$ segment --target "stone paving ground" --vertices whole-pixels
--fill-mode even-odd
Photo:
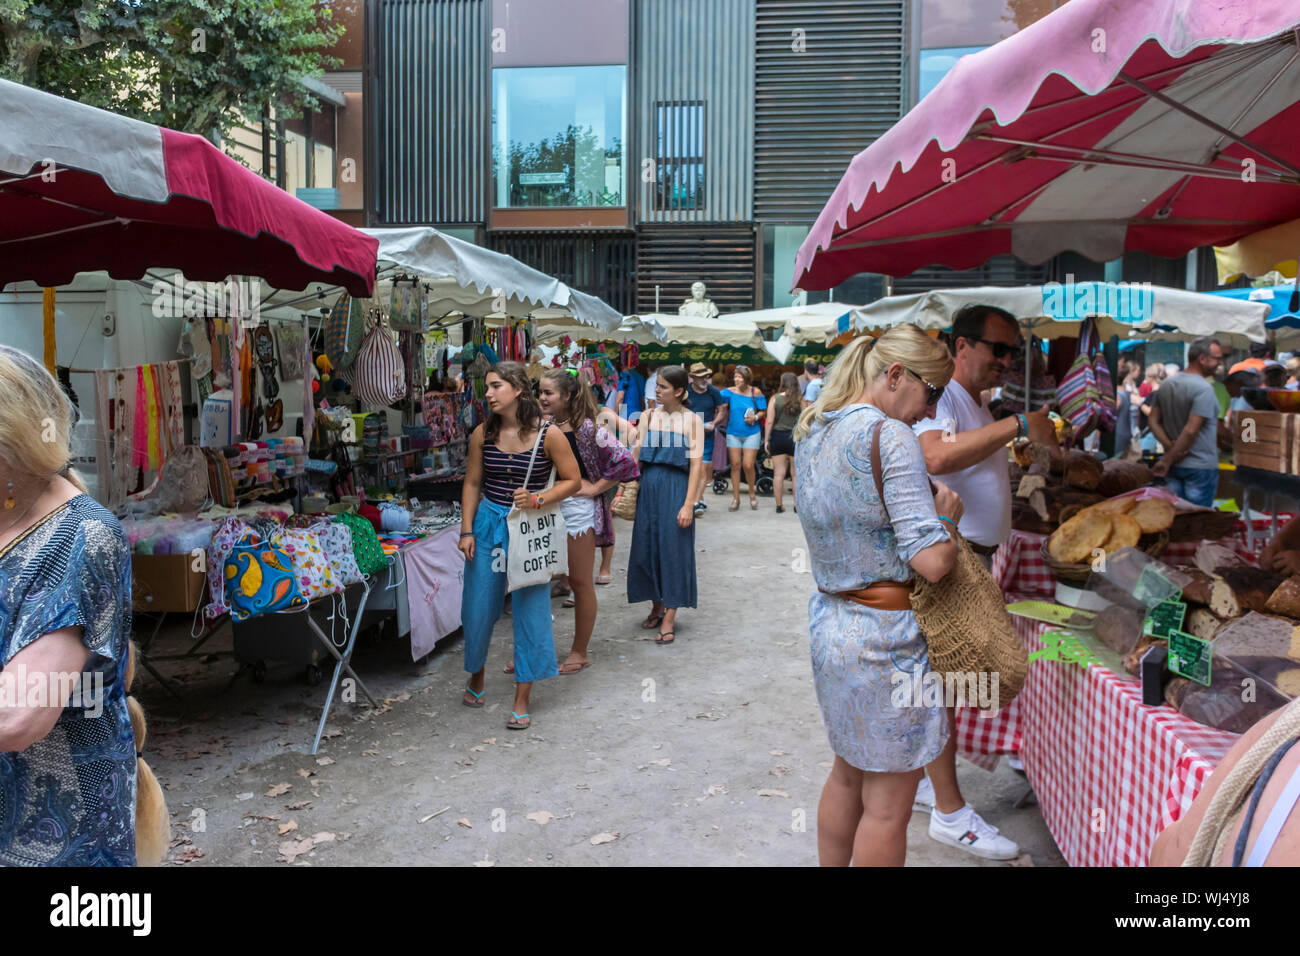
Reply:
[[[230,655],[158,665],[183,691],[177,702],[145,673],[136,687],[151,722],[146,755],[166,790],[175,839],[170,865],[815,865],[816,806],[831,758],[811,681],[806,624],[812,576],[791,569],[804,542],[796,514],[774,512],[771,498],[760,499],[760,512],[726,512],[727,498],[710,497],[713,506],[697,527],[700,609],[680,612],[676,645],[660,647],[638,626],[649,606],[628,606],[623,589],[631,525],[621,522],[613,585],[598,589],[601,606],[588,670],[540,683],[533,692],[533,727],[520,733],[505,729],[512,699],[510,679],[501,670],[511,651],[509,617],[497,626],[488,666],[487,707],[461,707],[462,645],[456,634],[422,662],[412,664],[407,640],[365,634],[352,663],[383,707],[337,703],[318,755],[309,754],[326,687],[306,687],[300,668],[272,665],[263,684],[239,677]],[[992,774],[962,761],[958,769],[967,799],[1023,848],[1019,865],[1065,865],[1036,807],[1012,808],[1028,787],[1004,762]],[[1001,866],[929,840],[926,814],[916,813],[909,828],[908,865]],[[190,622],[175,618],[155,646],[159,655],[186,649]],[[553,601],[559,653],[567,652],[573,612]],[[230,651],[229,626],[202,649]]]

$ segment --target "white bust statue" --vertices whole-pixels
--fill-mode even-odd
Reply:
[[[691,297],[685,300],[678,310],[679,316],[685,316],[709,318],[717,317],[719,312],[715,304],[706,296],[706,284],[701,281],[695,281],[691,287]]]

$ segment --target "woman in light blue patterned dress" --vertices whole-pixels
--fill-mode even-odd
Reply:
[[[131,551],[118,519],[78,488],[79,478],[67,468],[73,408],[52,376],[28,355],[0,345],[0,587],[0,866],[134,866],[137,861],[135,821],[137,785],[137,756],[124,685],[131,627]]]
[[[818,590],[810,599],[810,645],[815,687],[835,760],[817,811],[819,855],[823,865],[903,865],[906,845],[906,828],[922,768],[939,755],[949,736],[943,706],[921,706],[911,695],[928,670],[927,647],[912,610],[878,609],[843,596],[881,582],[909,582],[915,572],[934,582],[949,572],[957,554],[947,528],[961,518],[961,501],[939,483],[933,495],[919,443],[909,426],[930,415],[954,368],[947,349],[910,324],[888,330],[873,343],[863,336],[849,345],[832,365],[817,401],[805,411],[796,430],[797,510],[810,550],[811,567]],[[879,445],[885,502],[881,503],[872,471],[872,434],[882,422]],[[878,604],[885,587],[863,596]],[[890,603],[907,603],[895,593]]]

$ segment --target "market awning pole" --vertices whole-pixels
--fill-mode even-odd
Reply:
[[[57,356],[55,325],[55,299],[56,291],[54,287],[45,287],[43,291],[43,330],[44,364],[51,375],[57,376],[56,366]]]

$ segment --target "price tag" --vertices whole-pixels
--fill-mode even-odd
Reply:
[[[1150,608],[1169,600],[1174,600],[1181,596],[1181,590],[1166,578],[1157,568],[1155,564],[1147,564],[1143,569],[1134,588],[1133,595],[1136,600]]]
[[[1211,647],[1210,642],[1176,629],[1169,632],[1168,668],[1172,672],[1208,687],[1211,682]]]
[[[1144,632],[1147,635],[1166,639],[1171,631],[1181,630],[1184,622],[1186,611],[1186,604],[1176,600],[1167,600],[1150,609],[1144,624]]]

